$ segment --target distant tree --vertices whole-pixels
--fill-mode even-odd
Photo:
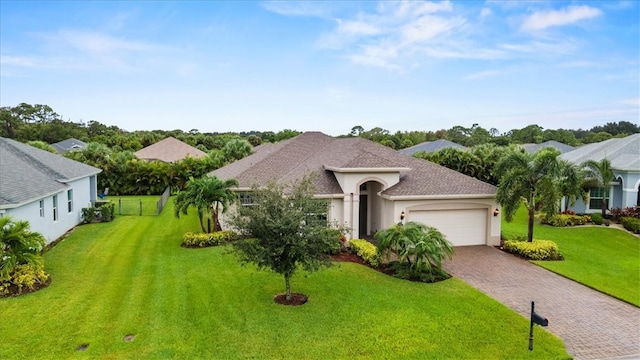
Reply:
[[[249,155],[254,151],[251,145],[248,140],[240,139],[236,138],[228,141],[222,149],[223,154],[225,159],[225,162],[229,163],[243,158]]]
[[[318,216],[326,213],[328,204],[324,201],[314,199],[314,178],[307,177],[286,187],[272,183],[263,188],[254,187],[251,192],[252,206],[240,206],[232,221],[234,227],[254,238],[233,242],[233,249],[243,264],[253,263],[260,269],[269,269],[285,277],[286,299],[291,301],[291,278],[299,267],[310,272],[332,265],[328,253],[338,240],[333,231],[329,231],[327,220]]]
[[[174,199],[174,213],[177,218],[181,213],[187,215],[189,207],[195,207],[198,215],[202,231],[206,233],[203,220],[206,213],[210,212],[214,223],[214,231],[222,231],[219,219],[219,214],[226,212],[229,207],[237,198],[237,193],[230,188],[238,186],[238,182],[232,179],[226,180],[221,180],[216,177],[208,177],[206,176],[198,179],[190,178],[185,189],[177,194]]]
[[[606,211],[608,207],[608,191],[610,186],[610,182],[614,180],[614,175],[611,163],[606,157],[599,161],[587,160],[581,164],[585,180],[584,183],[588,188],[595,188],[600,189],[603,195],[601,209],[601,213],[603,217],[606,215]]]
[[[358,124],[351,129],[350,134],[352,136],[360,136],[361,133],[364,132],[364,128]]]
[[[247,137],[247,139],[252,146],[255,147],[261,145],[262,141],[262,139],[258,136],[255,135],[251,135]]]
[[[23,125],[23,121],[17,116],[12,112],[11,108],[7,107],[2,107],[0,110],[0,137],[3,137],[12,139],[16,139],[18,135],[19,130]]]
[[[533,143],[537,144],[542,142],[543,138],[543,134],[542,132],[543,128],[538,125],[529,125],[524,128],[520,129],[515,129],[510,132],[511,138],[513,142],[522,144],[527,143]]]
[[[614,136],[607,132],[601,131],[603,132],[596,132],[598,133],[591,132],[586,135],[582,140],[582,142],[586,144],[591,143],[593,143],[605,141],[610,139]]]
[[[54,147],[47,143],[43,141],[30,141],[26,143],[29,145],[37,148],[43,150],[53,153],[57,153],[56,149]]]
[[[533,154],[526,152],[513,152],[505,156],[497,165],[496,171],[500,176],[499,184],[496,196],[497,201],[502,205],[505,218],[509,223],[522,203],[526,206],[528,213],[528,229],[527,238],[529,242],[533,242],[535,211],[539,209],[541,199],[545,199],[545,203],[558,203],[560,194],[557,190],[557,182],[561,174],[561,168],[558,158],[560,152],[552,148],[545,148]]]
[[[395,149],[396,147],[395,143],[390,139],[384,139],[380,141],[380,144],[390,148]]]

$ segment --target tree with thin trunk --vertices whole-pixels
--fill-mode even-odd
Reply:
[[[260,269],[268,269],[284,276],[287,302],[292,299],[291,286],[291,278],[299,267],[306,271],[312,272],[331,265],[329,252],[338,240],[334,229],[332,232],[325,217],[329,206],[326,201],[314,199],[314,177],[308,176],[287,186],[271,183],[263,188],[253,187],[250,196],[253,202],[248,206],[240,206],[232,221],[234,227],[251,238],[233,243],[233,249],[243,264],[253,263]]]
[[[210,213],[214,224],[214,231],[220,231],[222,230],[219,218],[220,214],[226,212],[229,207],[237,198],[237,193],[230,188],[239,186],[235,179],[221,180],[214,176],[212,177],[205,176],[199,179],[195,179],[191,177],[185,189],[179,192],[174,199],[174,213],[177,218],[181,213],[187,215],[189,207],[195,207],[198,215],[202,231],[206,232],[203,220],[206,213]]]
[[[611,163],[606,157],[599,161],[592,160],[588,160],[582,163],[583,173],[585,178],[584,183],[589,188],[596,188],[601,190],[603,198],[601,208],[602,216],[605,217],[608,203],[608,199],[607,194],[610,186],[610,182],[614,180],[614,175]]]
[[[560,194],[566,199],[565,206],[563,210],[567,211],[569,207],[575,205],[578,198],[584,199],[588,199],[588,192],[585,192],[583,186],[583,174],[578,166],[565,160],[559,160],[561,168],[561,177],[559,185]]]
[[[546,209],[556,205],[560,198],[557,183],[561,175],[561,168],[558,158],[560,152],[552,148],[544,148],[533,154],[523,151],[515,151],[505,156],[496,166],[496,172],[500,177],[496,198],[502,207],[505,218],[508,222],[512,221],[515,214],[519,207],[524,204],[528,212],[528,227],[527,238],[529,242],[533,242],[535,211],[546,205]]]

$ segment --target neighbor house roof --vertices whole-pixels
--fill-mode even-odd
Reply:
[[[601,161],[604,157],[610,160],[613,169],[627,171],[640,171],[640,133],[621,138],[614,138],[604,141],[585,145],[574,150],[561,155],[562,158],[575,164],[579,164],[587,160]]]
[[[399,150],[400,153],[408,155],[412,155],[417,152],[424,151],[428,153],[434,152],[444,148],[456,148],[464,150],[468,148],[464,146],[448,140],[442,139],[433,141],[420,143],[411,147]]]
[[[575,149],[575,147],[553,140],[551,140],[538,144],[532,143],[522,144],[522,146],[526,151],[530,153],[534,153],[541,149],[548,147],[554,148],[560,151],[562,154],[571,151]]]
[[[134,153],[135,156],[141,159],[150,160],[158,160],[169,163],[181,160],[187,157],[200,158],[207,157],[206,153],[179,140],[172,137],[168,137],[158,142],[144,148]]]
[[[68,182],[97,174],[102,170],[25,144],[6,138],[0,138],[0,208],[13,208],[59,192],[65,189]]]
[[[78,149],[82,149],[86,147],[87,145],[86,143],[77,139],[73,138],[71,138],[55,143],[51,144],[51,146],[55,148],[55,150],[59,153],[63,153],[74,150]]]
[[[392,149],[360,137],[346,138],[334,138],[319,132],[306,132],[291,139],[259,148],[251,155],[214,171],[209,174],[222,179],[237,179],[240,188],[249,188],[254,185],[263,185],[271,181],[282,184],[301,179],[308,173],[317,173],[316,195],[331,195],[344,193],[333,173],[332,169],[356,169],[385,172],[392,170],[400,172],[400,182],[382,192],[386,196],[418,196],[493,195],[496,190],[494,186],[433,163],[402,154]]]

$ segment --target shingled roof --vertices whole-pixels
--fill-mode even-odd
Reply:
[[[0,208],[13,208],[37,200],[64,190],[67,186],[65,184],[72,181],[97,174],[102,170],[91,166],[6,138],[0,138]]]
[[[640,171],[640,133],[621,138],[614,138],[601,142],[585,145],[574,150],[561,155],[562,158],[575,164],[579,164],[587,160],[600,161],[605,158],[609,159],[613,169],[627,171]]]
[[[403,149],[397,150],[401,153],[407,155],[412,155],[418,152],[423,151],[427,153],[435,152],[442,149],[447,148],[455,148],[463,150],[467,149],[466,147],[457,143],[448,140],[442,139],[433,141],[425,142]]]
[[[306,132],[298,136],[275,144],[256,149],[255,153],[249,156],[214,171],[208,174],[223,179],[237,179],[240,188],[247,189],[254,185],[261,185],[273,181],[280,184],[285,184],[299,179],[308,173],[314,173],[318,175],[316,190],[318,195],[344,194],[331,169],[341,168],[366,169],[385,171],[392,168],[400,170],[400,182],[382,192],[386,196],[421,196],[425,197],[442,196],[477,195],[493,196],[497,190],[494,186],[436,164],[421,159],[417,159],[371,141],[360,137],[346,138],[334,138],[319,132]]]
[[[539,144],[531,143],[522,144],[522,146],[526,151],[530,153],[534,153],[541,149],[548,147],[554,148],[560,151],[561,154],[569,152],[575,149],[575,147],[553,140],[550,140]]]
[[[140,159],[149,160],[158,160],[169,163],[175,162],[183,159],[187,157],[200,158],[206,157],[208,154],[181,141],[172,137],[168,137],[158,142],[144,148],[134,153],[134,155]]]

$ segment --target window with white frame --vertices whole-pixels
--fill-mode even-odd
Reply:
[[[45,217],[44,202],[44,200],[40,200],[39,203],[39,213],[40,217]]]
[[[58,199],[57,195],[54,195],[53,198],[53,220],[56,221],[58,220]]]
[[[73,190],[71,189],[67,191],[67,195],[68,211],[70,214],[73,210]]]
[[[253,198],[251,194],[247,192],[240,192],[239,195],[240,204],[243,206],[250,206],[254,204],[253,202]]]
[[[589,209],[594,210],[598,210],[602,209],[603,202],[608,198],[608,191],[604,190],[601,188],[592,188],[591,190],[590,188],[589,199],[590,199],[589,204]]]

